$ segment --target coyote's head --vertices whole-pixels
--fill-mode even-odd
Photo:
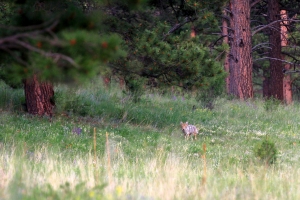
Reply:
[[[188,122],[185,123],[181,122],[180,121],[181,128],[183,132],[188,126]]]

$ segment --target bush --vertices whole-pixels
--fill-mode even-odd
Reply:
[[[129,77],[125,77],[125,80],[127,88],[129,92],[129,94],[132,98],[133,102],[137,103],[138,102],[141,100],[141,96],[143,95],[144,91],[143,87],[144,83],[144,80],[141,78],[140,77],[128,76]]]
[[[281,103],[281,101],[273,97],[272,97],[268,99],[266,101],[265,99],[264,106],[265,110],[268,111],[273,111],[277,110],[279,106]]]
[[[63,112],[65,111],[69,113],[76,114],[82,116],[86,116],[90,115],[90,111],[92,106],[91,100],[82,95],[77,95],[74,91],[74,93],[68,91],[63,91],[57,90],[54,97],[55,98],[56,106],[56,112]]]
[[[263,162],[268,165],[270,164],[274,164],[277,158],[277,152],[278,152],[276,147],[274,143],[268,139],[264,139],[255,145],[254,149],[254,153],[256,157],[257,157]]]

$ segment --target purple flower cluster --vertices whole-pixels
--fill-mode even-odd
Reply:
[[[74,128],[72,131],[74,134],[80,135],[82,133],[82,129],[79,127]]]

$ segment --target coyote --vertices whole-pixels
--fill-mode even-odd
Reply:
[[[185,137],[185,139],[188,139],[191,134],[193,138],[194,135],[195,140],[197,139],[196,136],[198,133],[198,128],[197,130],[196,126],[192,125],[189,125],[187,121],[186,123],[180,122],[181,127]]]

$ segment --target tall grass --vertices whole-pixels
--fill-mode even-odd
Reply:
[[[97,171],[94,167],[92,154],[81,155],[74,159],[55,154],[44,148],[37,150],[32,158],[20,157],[15,151],[7,150],[2,151],[0,159],[1,169],[1,197],[7,199],[80,199],[298,199],[300,194],[300,188],[298,180],[300,174],[299,165],[283,165],[267,167],[250,163],[247,167],[243,167],[238,164],[223,164],[216,167],[215,163],[219,158],[212,157],[207,160],[207,181],[202,185],[203,163],[201,157],[194,158],[184,157],[174,153],[167,153],[157,147],[154,157],[141,157],[136,155],[134,163],[122,154],[121,147],[111,159],[112,179],[108,181],[107,156],[98,157]],[[99,173],[99,179],[96,183],[95,173]]]
[[[14,89],[14,90],[8,86],[2,81],[0,79],[0,109],[3,110],[7,110],[22,111],[24,110],[24,106],[25,100],[24,93],[22,89]]]
[[[0,87],[0,96],[15,99],[11,104],[9,100],[1,100],[0,131],[0,199],[300,199],[300,185],[298,179],[300,173],[299,154],[300,146],[299,123],[300,119],[299,115],[300,107],[298,102],[291,106],[277,105],[273,107],[258,99],[244,102],[216,98],[213,110],[203,108],[200,103],[189,97],[178,94],[161,95],[156,93],[146,94],[136,103],[114,86],[104,88],[98,80],[85,86],[70,88],[59,84],[56,88],[56,114],[51,124],[47,119],[29,116],[15,106],[15,102],[22,102],[21,90],[12,90],[4,85]],[[274,142],[278,152],[276,163],[268,166],[261,163],[254,155],[255,144],[266,138]],[[195,140],[185,140],[179,126],[180,121],[186,121],[199,127],[201,135]],[[207,152],[202,151],[205,143]],[[94,138],[94,128],[96,128],[96,134]]]

